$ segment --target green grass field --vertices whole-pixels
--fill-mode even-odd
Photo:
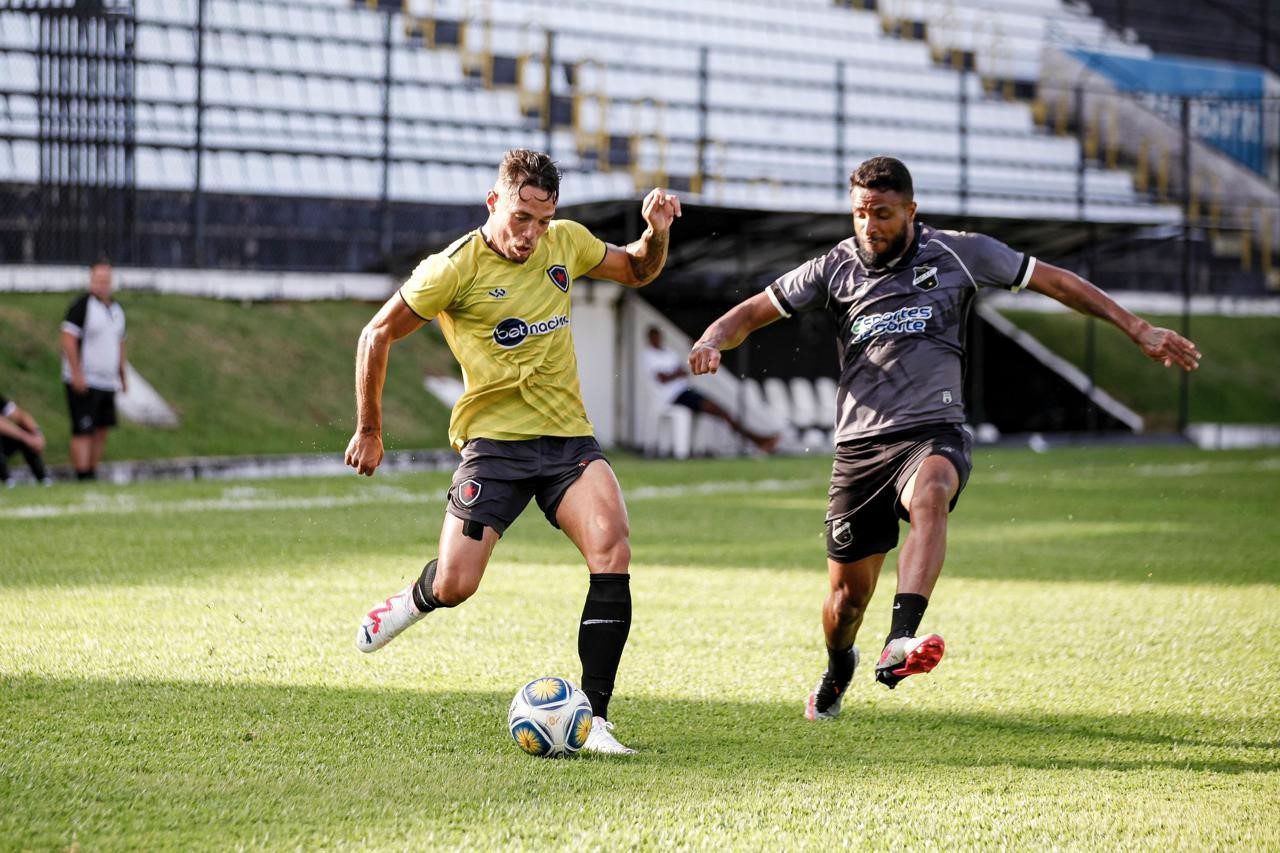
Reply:
[[[1193,316],[1189,335],[1204,355],[1200,369],[1191,375],[1189,389],[1189,417],[1191,422],[1275,424],[1280,421],[1280,377],[1274,369],[1274,354],[1280,352],[1280,322],[1271,317]],[[1181,371],[1165,370],[1141,357],[1123,334],[1102,321],[1094,321],[1096,329],[1096,384],[1144,417],[1148,431],[1173,431],[1177,426]],[[1086,370],[1086,324],[1092,321],[1075,313],[1002,312],[1014,323],[1081,370]],[[1181,317],[1152,315],[1145,317],[1153,324],[1181,330]]]
[[[459,609],[434,614],[375,656],[353,650],[354,627],[369,603],[401,587],[433,552],[447,475],[16,489],[0,494],[0,849],[486,849],[765,848],[1280,849],[1280,453],[1153,449],[983,450],[950,531],[950,557],[923,627],[945,634],[949,652],[938,670],[887,692],[862,668],[838,721],[813,725],[802,718],[803,700],[825,663],[818,618],[826,583],[821,535],[828,458],[617,464],[632,514],[634,625],[611,715],[637,756],[546,761],[524,756],[504,732],[506,704],[520,683],[547,672],[579,677],[574,635],[587,578],[573,547],[532,509],[506,534],[479,594]],[[893,584],[889,566],[860,639],[866,656],[878,654]]]

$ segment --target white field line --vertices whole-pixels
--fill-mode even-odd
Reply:
[[[248,511],[327,509],[372,505],[428,505],[443,502],[443,492],[417,493],[391,487],[383,487],[371,492],[349,495],[287,498],[271,496],[251,487],[236,487],[227,490],[222,497],[165,502],[144,501],[127,494],[89,493],[81,503],[66,505],[37,505],[0,509],[0,519],[35,519],[87,515],[122,515],[136,513],[173,514],[189,512]],[[642,486],[623,490],[628,502],[726,494],[792,492],[825,485],[826,478],[713,481],[665,486]],[[1174,478],[1237,473],[1280,472],[1280,457],[1270,457],[1254,462],[1210,462],[1136,466],[1127,472],[1132,476],[1146,478]],[[1114,469],[1087,467],[1050,473],[1053,480],[1075,480],[1102,472],[1113,475]],[[977,470],[972,479],[978,483],[1006,483],[1021,479],[1022,475]]]
[[[429,505],[443,502],[443,492],[417,493],[391,487],[384,487],[369,493],[348,495],[288,498],[263,496],[259,489],[240,487],[226,490],[222,497],[165,502],[144,501],[127,494],[106,495],[100,492],[90,493],[81,503],[66,505],[26,506],[0,510],[0,519],[36,519],[86,515],[120,515],[144,512],[163,515],[190,512],[298,510],[340,508],[366,505],[407,504]],[[797,491],[825,484],[825,480],[814,479],[792,480],[770,480],[727,481],[665,486],[645,486],[623,491],[627,501],[656,500],[719,494]]]

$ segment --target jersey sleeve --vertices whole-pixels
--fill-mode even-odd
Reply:
[[[566,230],[572,249],[571,255],[574,259],[573,267],[570,271],[571,278],[578,278],[598,266],[604,259],[607,249],[607,244],[593,234],[584,226],[572,220],[562,220],[560,227]]]
[[[17,409],[16,405],[2,394],[0,394],[0,416],[9,417]]]
[[[1029,283],[1036,261],[1034,257],[1011,248],[1002,242],[985,234],[962,232],[953,232],[948,235],[960,258],[977,286],[1004,288],[1016,292],[1022,289]]]
[[[802,312],[825,305],[829,296],[829,285],[826,274],[827,255],[812,259],[781,276],[768,286],[766,292],[770,300],[783,317],[789,317],[796,311]]]
[[[460,286],[460,277],[455,266],[445,254],[434,254],[420,262],[398,291],[406,306],[424,321],[431,321],[454,301]]]
[[[67,311],[61,326],[61,330],[69,333],[78,338],[83,337],[84,326],[86,321],[89,294],[85,293],[72,302]]]

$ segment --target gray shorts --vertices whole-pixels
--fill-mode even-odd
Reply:
[[[593,460],[606,458],[595,437],[546,437],[517,441],[505,441],[482,438],[467,441],[461,452],[462,460],[454,475],[448,494],[447,512],[461,519],[474,521],[493,528],[500,536],[513,523],[533,497],[549,522],[557,528],[556,513],[565,493]]]
[[[875,554],[886,553],[898,544],[898,519],[910,521],[908,511],[901,506],[900,497],[910,478],[929,455],[942,455],[951,462],[959,474],[959,488],[949,507],[953,510],[970,475],[972,440],[963,428],[955,424],[930,424],[898,432],[837,445],[833,466],[826,523],[828,557],[838,562],[851,563]]]

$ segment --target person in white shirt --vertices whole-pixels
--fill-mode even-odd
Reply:
[[[90,268],[90,291],[78,297],[69,308],[61,327],[62,373],[71,419],[72,435],[70,445],[71,460],[78,480],[96,479],[96,469],[103,455],[109,430],[116,425],[115,393],[126,391],[125,318],[123,308],[113,298],[113,271],[109,260],[101,259]]]
[[[647,330],[648,345],[644,353],[644,361],[647,372],[655,384],[657,396],[662,405],[678,405],[689,409],[694,413],[708,414],[721,419],[738,434],[751,441],[765,452],[773,452],[779,441],[779,434],[763,435],[750,430],[714,401],[692,388],[688,378],[689,372],[685,358],[664,347],[661,330],[655,326]]]

